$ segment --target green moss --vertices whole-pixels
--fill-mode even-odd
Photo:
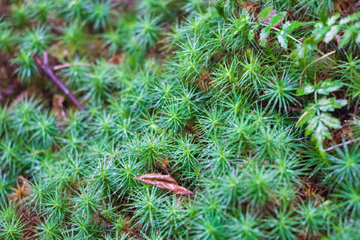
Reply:
[[[259,1],[148,0],[116,4],[101,0],[43,0],[39,1],[15,1],[6,15],[0,19],[0,53],[8,70],[13,72],[7,78],[18,84],[11,96],[0,90],[0,124],[0,239],[20,239],[30,236],[40,239],[327,239],[356,239],[360,220],[360,182],[359,121],[360,31],[359,13],[347,14],[355,9],[340,10],[330,1]],[[63,103],[53,98],[54,94],[63,94],[37,67],[32,56],[33,51],[50,53],[49,63],[57,76],[87,109],[78,111],[66,97]],[[195,193],[193,197],[182,197],[169,191],[146,185],[134,178],[148,173],[169,174],[180,185]]]

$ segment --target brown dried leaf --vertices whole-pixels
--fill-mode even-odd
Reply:
[[[114,55],[106,61],[110,64],[119,65],[124,62],[126,55],[125,57],[125,53],[119,53],[121,54]]]
[[[146,174],[141,176],[138,178],[143,180],[158,181],[164,181],[172,183],[177,184],[177,183],[173,178],[172,179],[170,175],[154,174]]]
[[[253,2],[247,1],[249,2],[243,1],[245,2],[240,1],[241,3],[240,2],[241,7],[249,11],[249,12],[253,12],[257,10],[259,7],[259,3]]]
[[[7,198],[10,199],[15,202],[17,201],[21,204],[24,199],[28,196],[29,196],[31,192],[30,192],[31,190],[29,186],[28,180],[23,177],[24,176],[19,176],[19,180],[17,183],[17,188],[10,187],[14,192],[15,193],[7,194]],[[21,182],[21,184],[18,183]]]
[[[156,161],[156,164],[161,167],[165,169],[166,169],[167,165],[168,167],[169,162],[168,158],[163,158],[165,159],[161,159],[158,161]]]
[[[155,186],[159,188],[164,189],[171,191],[176,194],[188,196],[195,194],[182,186],[177,185],[176,181],[169,175],[153,174],[145,174],[145,175],[138,177],[134,177],[134,179],[142,182],[146,184]]]
[[[249,162],[246,160],[237,164],[240,166],[247,164]]]
[[[60,123],[61,123],[68,119],[67,118],[66,112],[64,106],[63,107],[64,98],[63,96],[56,94],[54,94],[53,97],[53,108],[56,120]]]

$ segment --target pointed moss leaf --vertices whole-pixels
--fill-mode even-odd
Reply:
[[[224,12],[224,8],[223,4],[220,4],[223,2],[217,2],[219,3],[215,4],[215,7],[219,15],[223,18],[226,23],[227,21],[227,19]]]
[[[320,116],[321,120],[324,124],[330,128],[337,129],[341,128],[341,124],[339,119],[332,117],[330,114],[326,113],[322,113]]]
[[[315,91],[315,87],[311,84],[309,83],[299,88],[296,92],[296,96],[300,96],[309,94],[314,92]]]
[[[260,34],[260,44],[261,46],[265,46],[266,44],[266,38],[269,36],[271,28],[272,27],[268,26],[264,28],[263,28]]]
[[[235,29],[230,37],[231,39],[239,33],[243,28],[246,24],[246,22],[237,22],[237,28]]]
[[[282,47],[286,49],[287,47],[288,42],[287,38],[287,34],[283,31],[281,31],[280,34],[278,34],[277,38],[281,46]]]
[[[284,24],[283,29],[284,31],[285,29],[285,32],[289,34],[295,29],[303,25],[301,22],[296,22],[298,21],[290,22],[288,21]]]
[[[270,18],[269,24],[272,26],[276,25],[278,22],[286,16],[286,12],[283,12],[275,14],[271,19]]]
[[[335,25],[331,27],[329,31],[325,34],[324,42],[329,43],[336,35],[340,29],[341,28],[337,25]]]
[[[316,112],[315,105],[314,105],[310,107],[309,106],[306,110],[305,108],[305,111],[301,116],[298,121],[296,125],[296,127],[299,127],[306,123],[314,116]]]
[[[338,14],[337,14],[333,16],[328,19],[327,24],[329,26],[331,26],[336,23],[337,20],[340,16],[339,12]]]
[[[339,89],[343,86],[342,82],[338,81],[331,81],[331,79],[326,79],[316,91],[320,94],[327,95],[332,92],[337,91]]]
[[[258,18],[259,19],[263,19],[267,18],[271,11],[272,11],[272,7],[268,7],[266,8],[262,11],[259,13]]]

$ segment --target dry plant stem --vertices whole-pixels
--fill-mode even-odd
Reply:
[[[82,62],[76,62],[74,63],[68,63],[54,66],[53,69],[53,70],[57,70],[73,66],[75,65],[76,66],[91,66],[91,64],[90,63]]]
[[[98,211],[98,216],[106,222],[106,223],[111,224],[111,220],[110,222],[106,217],[102,215],[100,211]]]
[[[360,138],[355,139],[351,140],[350,140],[344,143],[339,144],[328,148],[324,151],[326,152],[330,151],[336,148],[336,147],[340,147],[344,145],[348,145],[349,144],[354,143],[360,140]]]
[[[42,69],[47,76],[61,89],[64,93],[73,103],[79,110],[85,110],[85,109],[78,101],[75,97],[66,87],[54,74],[51,68],[48,64],[48,56],[47,52],[44,52],[43,55],[43,62],[40,58],[36,52],[34,52],[33,55],[33,57],[38,67]]]
[[[111,155],[110,155],[107,157],[106,157],[105,161],[106,160],[117,155],[121,154],[121,152],[116,152],[118,153],[115,153]],[[104,159],[103,161],[100,163],[103,163]]]
[[[335,53],[337,51],[333,51],[329,53],[328,53],[325,55],[315,60],[308,65],[304,68],[301,74],[300,79],[299,87],[301,87],[302,83],[302,78],[303,74],[309,66],[316,62],[317,62],[326,57],[330,56],[330,55]]]

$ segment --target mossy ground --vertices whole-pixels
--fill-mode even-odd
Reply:
[[[360,2],[349,0],[266,0],[262,1],[224,0],[142,0],[136,1],[68,0],[12,1],[0,2],[0,239],[281,239],[359,239],[360,216],[360,124],[358,119],[360,90]],[[192,196],[182,196],[141,182],[133,178],[150,173],[169,175],[180,185],[193,192]],[[32,53],[37,52],[41,56],[46,51],[49,55],[49,64],[55,74],[86,109],[80,111],[35,63]]]

